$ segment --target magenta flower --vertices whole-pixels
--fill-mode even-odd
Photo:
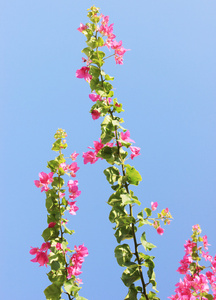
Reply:
[[[135,141],[131,139],[130,138],[130,132],[128,129],[125,133],[123,132],[122,131],[120,135],[122,140],[126,142],[134,142],[135,144]]]
[[[93,102],[100,101],[101,101],[101,96],[93,93],[91,93],[90,95],[89,93],[89,97]]]
[[[67,186],[68,186],[70,195],[69,196],[70,199],[73,200],[81,194],[81,191],[78,191],[78,182],[77,180],[73,181],[74,180],[69,180]]]
[[[82,31],[87,29],[88,27],[88,26],[81,23],[80,22],[80,27],[76,29],[80,32],[82,32]]]
[[[151,202],[151,207],[152,211],[156,210],[158,205],[158,203],[156,202]]]
[[[47,268],[47,263],[49,262],[48,255],[47,253],[49,248],[51,247],[51,244],[48,242],[44,243],[43,243],[40,249],[38,248],[32,248],[29,253],[32,255],[36,255],[36,257],[30,261],[34,262],[38,262],[40,266],[44,266],[44,264]]]
[[[61,243],[57,243],[56,245],[56,249],[59,250],[63,249],[62,248],[62,244]]]
[[[76,215],[76,211],[80,209],[75,205],[76,201],[72,202],[68,202],[68,203],[70,206],[69,213],[72,215]]]
[[[77,156],[80,154],[75,152],[70,155],[70,156],[73,162],[74,161],[75,161],[77,157]]]
[[[57,222],[51,222],[48,224],[48,228],[52,228],[55,227],[56,223]]]
[[[164,231],[165,230],[160,227],[160,226],[157,228],[157,232],[159,235],[163,235]]]
[[[133,158],[138,156],[139,155],[141,154],[139,153],[141,149],[139,147],[131,146],[130,145],[130,149],[132,153],[130,157],[131,157],[132,160]]]
[[[95,120],[99,118],[100,116],[100,112],[97,110],[93,110],[91,113],[93,121],[94,120]]]
[[[93,76],[89,74],[89,69],[91,68],[87,67],[82,67],[82,68],[77,70],[76,73],[76,77],[79,78],[83,78],[89,83],[91,81],[92,77]]]
[[[89,151],[85,153],[83,151],[83,156],[82,156],[84,159],[84,164],[87,164],[89,162],[92,164],[96,162],[98,159],[99,158],[97,158],[95,153],[91,151]]]
[[[46,191],[50,190],[49,189],[48,184],[50,184],[52,181],[53,183],[53,177],[54,173],[52,172],[51,172],[47,174],[43,172],[39,173],[39,180],[34,180],[34,182],[36,186],[36,187],[41,188],[41,192]]]

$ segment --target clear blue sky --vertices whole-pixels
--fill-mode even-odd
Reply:
[[[46,225],[46,214],[43,194],[35,187],[33,182],[41,171],[47,172],[46,162],[54,157],[55,153],[50,151],[55,131],[63,127],[67,132],[70,152],[76,151],[82,153],[100,136],[100,120],[93,121],[89,113],[92,102],[88,97],[89,87],[83,80],[75,78],[75,70],[81,67],[81,49],[85,47],[85,37],[76,30],[79,24],[87,22],[86,9],[94,4],[100,7],[102,13],[109,16],[118,40],[122,40],[124,47],[132,50],[125,54],[124,66],[116,66],[112,59],[105,64],[105,70],[114,77],[115,94],[124,107],[125,127],[130,130],[132,138],[141,149],[142,155],[134,159],[134,165],[141,173],[143,180],[139,187],[134,190],[142,202],[143,208],[150,205],[150,201],[158,201],[160,210],[168,206],[175,219],[161,237],[153,230],[148,230],[147,238],[158,246],[152,254],[156,256],[156,273],[161,300],[172,294],[179,277],[176,270],[184,253],[183,244],[191,234],[191,226],[199,223],[209,239],[211,255],[216,253],[216,201],[216,161],[215,157],[216,141],[216,89],[215,85],[216,71],[216,0],[138,1],[117,0],[103,1],[71,1],[67,0],[7,1],[1,0],[0,34],[1,38],[0,51],[1,151],[1,235],[0,266],[1,298],[7,300],[32,300],[45,299],[43,291],[49,283],[46,275],[47,269],[31,263],[30,246],[40,246],[43,240],[41,234]],[[117,244],[108,218],[110,207],[105,203],[112,192],[102,172],[107,166],[105,162],[84,166],[80,155],[78,159],[80,169],[77,176],[82,194],[79,198],[80,209],[75,217],[71,216],[69,226],[76,231],[71,240],[71,247],[84,243],[90,250],[83,267],[83,289],[81,294],[90,300],[122,300],[126,294],[126,289],[120,279],[123,268],[117,265],[113,251]]]

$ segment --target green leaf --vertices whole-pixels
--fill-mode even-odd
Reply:
[[[99,79],[94,77],[93,77],[90,82],[90,85],[91,91],[95,90],[99,82]]]
[[[158,298],[154,292],[150,291],[148,294],[148,296],[149,300],[160,300],[160,298]],[[140,299],[140,300],[143,299],[141,300],[146,300],[145,297]]]
[[[112,147],[112,148],[108,146],[103,147],[99,152],[98,151],[97,157],[100,157],[106,160],[109,164],[113,165],[115,163],[116,157],[116,147]],[[102,143],[104,143],[103,140]]]
[[[126,215],[121,217],[120,217],[115,220],[117,228],[118,227],[120,227],[128,225],[133,224],[136,222],[135,218],[131,216]]]
[[[114,77],[112,77],[107,74],[105,75],[105,79],[109,81],[113,81],[114,79]]]
[[[85,54],[87,57],[91,57],[94,52],[90,47],[85,47],[87,48],[84,48],[81,52]]]
[[[59,300],[61,295],[61,287],[56,285],[53,282],[53,284],[48,286],[44,291],[44,293],[46,297],[47,300]]]
[[[128,244],[123,244],[121,245],[120,245],[116,247],[114,253],[115,251],[115,256],[119,265],[121,266],[125,266],[126,261],[127,262],[131,262],[130,261],[133,255],[132,254],[130,248]]]
[[[100,74],[100,69],[99,68],[92,65],[90,67],[89,74],[93,76],[94,78],[98,78]]]
[[[141,237],[141,242],[143,246],[145,249],[145,251],[150,250],[156,247],[156,246],[151,243],[147,242],[146,239],[146,235],[144,231]]]
[[[123,216],[127,214],[123,206],[114,205],[114,206],[111,211],[109,217],[110,222],[113,223],[115,222],[116,218],[120,218],[118,217]]]
[[[54,160],[52,160],[48,162],[47,166],[51,171],[51,172],[55,173],[59,166],[59,162]]]
[[[60,265],[58,261],[53,261],[51,264],[51,269],[55,271],[57,271],[60,267]]]
[[[97,45],[98,47],[102,47],[104,45],[104,41],[102,37],[98,37],[97,41]]]
[[[124,284],[128,287],[134,282],[140,279],[140,275],[139,273],[138,266],[135,268],[127,268],[123,273],[121,278]]]
[[[117,169],[114,165],[113,167],[110,167],[104,170],[104,173],[107,179],[110,184],[114,184],[118,179],[120,177],[118,167]]]
[[[137,300],[137,291],[134,285],[135,284],[132,284],[129,289],[129,291],[127,295],[124,300]]]
[[[138,185],[139,183],[142,179],[142,178],[138,171],[133,167],[129,165],[125,165],[126,169],[126,175],[129,183],[134,185]]]
[[[118,243],[119,243],[123,240],[128,239],[132,239],[133,237],[133,231],[131,226],[129,225],[125,226],[123,226],[117,229],[115,234],[114,234],[116,238]],[[134,227],[136,233],[137,229],[134,225]]]
[[[63,178],[59,177],[55,177],[54,176],[53,181],[51,185],[57,189],[62,188],[63,184],[64,186],[64,182]]]
[[[75,298],[77,299],[75,300],[89,300],[83,297],[79,296]]]
[[[44,238],[45,242],[46,242],[55,238],[58,237],[59,231],[60,230],[56,230],[53,226],[53,228],[47,228],[43,231],[42,236]]]
[[[93,49],[97,47],[97,42],[96,38],[92,36],[86,43],[91,49]]]
[[[144,210],[146,213],[147,217],[151,216],[152,214],[152,213],[151,209],[147,208],[144,209]]]
[[[72,292],[77,293],[81,288],[74,284],[74,279],[70,279],[64,283],[64,287],[67,293],[71,294]]]
[[[122,192],[122,190],[118,190],[118,191],[112,194],[108,200],[108,201],[107,203],[112,206],[116,205],[117,203],[120,204],[122,203],[121,197],[120,196]]]
[[[209,300],[213,300],[213,296],[210,294],[205,294],[204,296]]]

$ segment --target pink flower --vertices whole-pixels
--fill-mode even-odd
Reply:
[[[56,223],[57,222],[51,222],[48,224],[48,228],[52,228],[55,227]]]
[[[208,243],[206,234],[204,237],[203,235],[203,241],[204,249],[207,250],[208,250],[208,247],[207,246],[211,245],[209,244]]]
[[[69,180],[67,185],[69,188],[69,194],[70,192],[69,198],[73,200],[81,194],[81,191],[78,191],[78,182],[77,180],[73,181],[74,180]]]
[[[48,242],[44,243],[43,243],[40,249],[38,248],[33,248],[31,247],[30,253],[31,255],[35,255],[36,253],[36,257],[30,261],[34,262],[38,262],[40,266],[44,266],[44,264],[47,268],[47,263],[49,262],[48,255],[47,253],[49,248],[51,247],[51,244]]]
[[[120,135],[122,140],[126,142],[135,142],[131,139],[130,138],[130,132],[128,129],[125,133],[123,132],[122,131]]]
[[[132,159],[137,156],[140,155],[139,151],[140,153],[140,148],[139,147],[131,146],[130,145],[130,149],[132,153],[131,155],[131,159]]]
[[[82,32],[82,31],[87,29],[88,27],[88,26],[81,23],[80,22],[80,27],[76,29],[81,32]]]
[[[76,201],[72,202],[67,203],[70,205],[69,213],[72,215],[76,215],[76,211],[80,209],[75,205]]]
[[[36,180],[34,182],[36,186],[36,187],[41,188],[41,192],[46,191],[50,190],[49,189],[48,184],[50,184],[52,181],[53,183],[53,177],[54,173],[52,172],[51,172],[47,174],[43,172],[42,172],[40,173],[39,174],[39,180],[40,181]]]
[[[79,78],[83,78],[88,82],[90,82],[92,78],[92,75],[89,74],[89,69],[91,68],[87,67],[82,67],[82,68],[77,70],[76,73],[76,77]]]
[[[70,174],[72,177],[76,177],[75,173],[80,169],[77,165],[76,161],[75,163],[74,161],[72,164],[68,166],[68,170],[70,170]]]
[[[95,153],[91,151],[89,151],[85,153],[83,151],[83,156],[82,156],[84,159],[84,164],[87,164],[89,162],[92,164],[96,162],[98,159],[99,158],[97,158]]]
[[[75,161],[77,157],[77,156],[80,154],[75,152],[70,155],[70,156],[73,162],[74,161]]]
[[[59,192],[59,197],[62,198],[65,196],[65,193],[63,193]]]
[[[90,95],[89,93],[89,97],[93,102],[100,101],[101,101],[101,96],[93,93],[91,93]]]
[[[111,48],[115,50],[116,49],[120,48],[122,45],[122,41],[118,42],[116,40],[112,42],[112,44]]]
[[[62,248],[62,244],[61,243],[57,243],[56,245],[56,249],[59,250],[63,249]]]
[[[93,110],[91,113],[93,121],[94,120],[95,120],[99,118],[100,116],[100,112],[97,110]]]
[[[152,211],[156,210],[156,209],[158,205],[158,203],[156,202],[151,202],[151,207]]]
[[[77,282],[77,284],[83,284],[82,279],[77,278],[76,277],[75,282]]]
[[[86,248],[83,243],[81,246],[80,244],[77,248],[75,245],[74,249],[77,253],[78,254],[81,256],[86,257],[84,256],[88,256],[89,253],[88,252],[87,246]]]
[[[163,235],[164,231],[165,230],[160,227],[160,226],[157,228],[157,232],[159,235]]]

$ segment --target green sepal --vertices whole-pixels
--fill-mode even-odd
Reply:
[[[135,268],[127,268],[123,273],[121,278],[124,284],[128,287],[134,282],[140,279],[140,276],[138,266]]]
[[[110,184],[114,184],[118,179],[120,177],[118,167],[117,169],[114,165],[113,167],[110,167],[104,170],[104,173],[107,179],[107,180]]]
[[[117,246],[114,251],[115,252],[115,256],[119,265],[121,266],[125,266],[126,261],[127,262],[131,262],[130,261],[133,255],[128,244],[124,244]]]
[[[144,231],[141,237],[141,242],[146,252],[147,250],[151,251],[150,250],[157,247],[153,244],[146,241],[146,235]]]
[[[129,183],[134,185],[138,185],[141,180],[142,182],[142,178],[138,171],[133,167],[129,165],[125,165],[126,169],[126,175]]]
[[[54,284],[49,285],[44,291],[44,293],[46,297],[47,300],[59,300],[61,296],[61,286],[59,286],[53,283]]]
[[[115,235],[116,238],[118,243],[119,243],[124,240],[127,239],[132,239],[133,237],[133,231],[131,226],[129,225],[125,225],[127,226],[123,226],[117,229],[114,235]],[[134,226],[134,231],[136,232],[137,230],[136,226]]]
[[[44,238],[45,242],[46,242],[50,240],[52,240],[58,237],[59,233],[59,230],[54,227],[52,228],[47,228],[43,231],[42,236]]]

